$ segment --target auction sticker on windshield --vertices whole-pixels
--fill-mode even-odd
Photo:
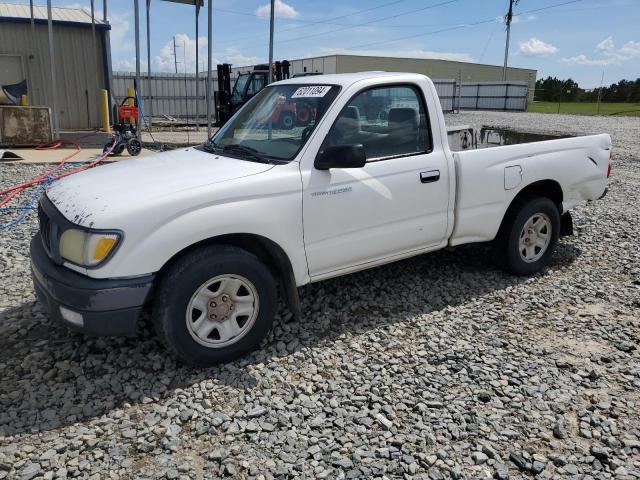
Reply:
[[[291,98],[312,97],[323,97],[331,88],[331,86],[312,85],[298,88],[292,95]]]

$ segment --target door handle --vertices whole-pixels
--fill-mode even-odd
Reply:
[[[430,183],[438,181],[440,178],[440,171],[438,170],[429,170],[431,171],[420,172],[420,179],[421,183]]]

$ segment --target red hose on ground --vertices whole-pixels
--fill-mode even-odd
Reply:
[[[55,167],[47,171],[39,176],[21,184],[0,191],[0,197],[6,195],[0,202],[0,207],[7,205],[10,201],[30,186],[41,183],[50,178],[56,180],[81,171],[94,167],[104,160],[111,152],[115,146],[117,140],[115,137],[113,143],[109,149],[104,152],[95,160],[72,170],[53,175],[52,174],[63,167],[70,159],[80,153],[81,149],[77,141],[60,140],[56,140],[50,143],[38,145],[35,150],[45,150],[56,149],[65,144],[74,145],[75,151],[69,155],[65,156]]]

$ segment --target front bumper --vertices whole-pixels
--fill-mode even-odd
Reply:
[[[57,265],[49,258],[43,247],[39,233],[32,239],[30,247],[31,268],[35,291],[39,301],[51,318],[81,332],[93,335],[107,335],[132,336],[136,334],[139,316],[152,288],[154,275],[123,279],[95,279],[74,272],[63,266]]]

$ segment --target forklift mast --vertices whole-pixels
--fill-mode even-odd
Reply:
[[[216,121],[215,126],[220,127],[226,123],[240,107],[241,107],[251,98],[269,84],[268,83],[269,69],[268,65],[258,65],[254,67],[252,71],[244,72],[239,74],[234,83],[233,88],[231,86],[231,64],[219,64],[217,68],[218,86],[219,90],[214,93],[216,109]]]

